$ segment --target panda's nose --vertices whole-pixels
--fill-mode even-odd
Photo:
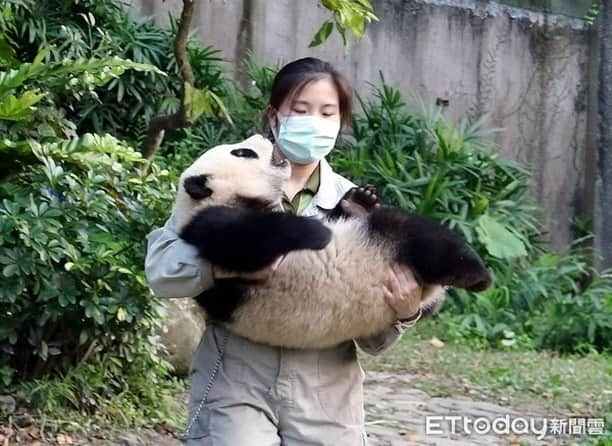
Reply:
[[[282,160],[275,161],[273,160],[272,164],[273,166],[282,168],[286,167],[288,163],[286,159],[280,159]]]
[[[288,162],[285,158],[280,155],[280,151],[274,150],[271,157],[271,165],[275,167],[283,168],[287,166]]]

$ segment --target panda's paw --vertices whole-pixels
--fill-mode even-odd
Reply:
[[[350,217],[357,218],[365,216],[376,208],[381,206],[375,187],[368,184],[363,186],[352,188],[344,195],[336,209],[335,208],[330,217],[332,219],[342,217]]]
[[[343,198],[354,205],[359,206],[367,213],[371,212],[375,208],[380,206],[380,202],[377,194],[376,189],[373,185],[368,184],[351,189],[347,193]]]

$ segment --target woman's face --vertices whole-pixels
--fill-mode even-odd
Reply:
[[[341,118],[339,103],[339,96],[333,81],[327,77],[310,82],[305,85],[298,94],[289,97],[285,99],[278,110],[281,115],[286,116],[293,116],[310,115],[340,122]],[[278,118],[274,116],[271,123],[278,131]]]

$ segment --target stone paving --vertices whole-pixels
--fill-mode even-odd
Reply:
[[[472,433],[468,435],[457,428],[457,434],[451,434],[449,424],[442,424],[441,429],[446,433],[438,435],[425,435],[425,416],[468,416],[472,418],[485,417],[490,420],[508,415],[511,421],[518,417],[526,418],[531,416],[536,418],[537,422],[536,426],[541,426],[543,417],[552,418],[552,414],[537,408],[519,412],[509,407],[487,402],[473,400],[467,397],[457,396],[450,398],[442,398],[430,397],[427,393],[415,389],[411,380],[416,378],[388,373],[367,372],[365,381],[366,419],[369,446],[464,446],[531,445],[536,446],[564,444],[550,435],[539,442],[535,436],[522,435],[519,437],[511,435],[498,436],[492,432],[488,435]]]
[[[378,372],[367,372],[365,381],[366,419],[368,435],[368,446],[513,446],[525,445],[538,446],[565,444],[552,437],[546,437],[544,441],[539,441],[533,436],[524,436],[518,437],[510,435],[500,436],[493,434],[469,435],[459,432],[451,435],[448,423],[442,435],[425,435],[425,417],[429,415],[438,416],[448,415],[455,416],[485,417],[490,420],[499,417],[509,416],[511,420],[517,417],[536,417],[539,426],[543,417],[552,417],[553,415],[540,408],[518,411],[509,407],[488,402],[476,401],[464,396],[455,396],[451,398],[437,398],[415,389],[413,381],[417,377]],[[125,446],[179,446],[183,444],[178,440],[149,431],[137,433],[127,432],[119,435],[112,441],[112,445]],[[82,444],[105,445],[110,443],[101,442],[81,443]]]

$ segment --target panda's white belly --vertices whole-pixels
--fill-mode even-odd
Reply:
[[[288,254],[276,272],[263,284],[253,288],[244,304],[234,312],[233,321],[227,325],[233,331],[254,341],[292,348],[319,348],[332,346],[348,339],[375,334],[390,326],[394,320],[394,312],[385,302],[383,288],[388,279],[388,269],[393,257],[392,248],[375,241],[368,236],[364,224],[354,220],[340,220],[329,225],[333,232],[332,241],[322,251],[298,251]]]

